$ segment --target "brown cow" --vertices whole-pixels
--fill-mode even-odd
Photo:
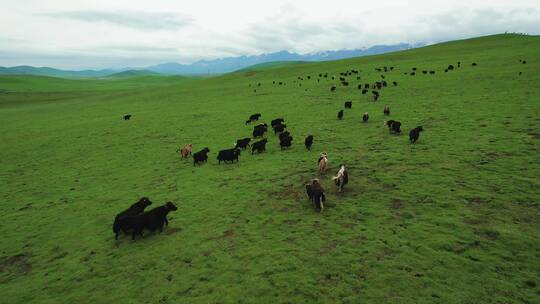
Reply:
[[[191,156],[192,150],[192,145],[191,143],[178,150],[176,151],[179,152],[180,152],[181,156],[182,159],[187,158],[190,154]]]

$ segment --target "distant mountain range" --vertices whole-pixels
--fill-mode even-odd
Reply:
[[[141,68],[104,69],[100,70],[89,70],[73,71],[44,67],[21,66],[11,67],[0,67],[0,75],[16,75],[25,74],[68,78],[77,77],[103,77],[121,73],[118,75],[124,77],[132,75],[134,76],[143,74],[147,75],[156,73],[170,75],[190,75],[221,74],[240,70],[254,65],[271,62],[296,61],[324,61],[344,59],[348,58],[379,54],[420,47],[425,44],[410,44],[402,43],[393,45],[380,45],[362,49],[329,51],[307,54],[301,54],[284,51],[259,55],[249,56],[230,57],[212,60],[201,60],[191,64],[167,63]]]
[[[14,67],[0,67],[0,75],[31,75],[46,76],[63,78],[86,77],[102,77],[129,70],[131,69],[114,69],[92,70],[83,70],[77,71],[63,70],[47,67],[19,66]]]

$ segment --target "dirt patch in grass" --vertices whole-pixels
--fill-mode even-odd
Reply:
[[[302,193],[299,189],[303,189],[301,187],[297,188],[292,184],[288,184],[280,187],[275,191],[271,191],[269,192],[269,196],[276,198],[291,199],[297,201],[301,201],[303,196]]]
[[[535,139],[540,139],[540,133],[527,133]]]
[[[32,204],[31,203],[27,203],[26,205],[18,209],[20,211],[26,210],[31,208],[32,206]]]
[[[470,225],[478,225],[484,223],[485,223],[485,221],[481,219],[477,218],[467,218],[463,220],[464,223]]]
[[[181,228],[173,227],[169,227],[165,230],[165,234],[170,235],[170,234],[174,234],[181,231],[182,230]]]
[[[234,236],[234,231],[232,230],[227,230],[223,233],[223,237],[226,238],[226,237],[230,237]]]
[[[400,209],[404,208],[404,203],[399,199],[393,199],[390,206],[393,209]]]
[[[489,200],[485,198],[477,197],[469,197],[471,198],[466,198],[467,201],[472,204],[477,205],[484,204],[488,202],[489,202]]]
[[[458,254],[461,254],[468,250],[472,248],[478,247],[480,244],[480,242],[476,240],[475,241],[468,243],[464,243],[460,242],[456,244],[452,245],[448,245],[444,246],[444,249],[451,252]]]
[[[50,262],[60,259],[61,259],[67,256],[69,254],[66,252],[62,252],[54,256],[50,259]]]
[[[324,255],[328,254],[332,252],[337,248],[338,244],[338,242],[336,241],[330,241],[322,247],[320,253],[320,255]]]
[[[506,152],[493,151],[485,154],[488,158],[493,159],[491,160],[496,159],[502,157],[506,157],[514,155],[512,153]]]
[[[23,253],[15,255],[12,256],[0,257],[0,283],[7,282],[16,278],[22,276],[29,274],[32,270],[32,266],[30,262],[30,253]]]
[[[353,223],[345,223],[340,225],[343,227],[349,229],[351,229],[357,226],[357,224]]]

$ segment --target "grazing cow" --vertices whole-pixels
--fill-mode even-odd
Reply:
[[[395,81],[393,81],[393,85],[396,86],[399,84]]]
[[[123,118],[125,120],[130,120],[130,119],[132,115],[130,114],[126,114],[128,115],[124,115]]]
[[[390,110],[389,106],[385,106],[383,111],[384,115],[388,116],[389,114],[390,116]]]
[[[168,224],[167,216],[169,212],[177,210],[177,208],[172,202],[168,202],[164,205],[156,208],[133,217],[133,221],[134,227],[132,237],[133,241],[137,235],[143,236],[143,230],[147,229],[154,232],[157,228],[161,233],[163,230],[163,226]]]
[[[314,205],[314,207],[317,211],[322,212],[324,209],[324,203],[326,200],[324,192],[324,190],[321,185],[319,179],[313,179],[310,183],[305,185],[306,191],[308,198]]]
[[[141,199],[130,207],[122,212],[116,215],[113,225],[113,231],[115,234],[115,239],[118,239],[118,235],[121,230],[126,234],[133,228],[133,223],[131,217],[135,216],[143,212],[145,208],[153,203],[146,197],[142,197]]]
[[[366,94],[368,91],[368,89],[363,89],[362,92],[362,94]]]
[[[477,66],[477,63],[473,62],[472,65],[473,66]]]
[[[449,66],[448,64],[447,70],[453,70],[454,68],[454,67],[451,63]]]
[[[339,80],[343,82],[344,81],[345,81],[347,80],[343,77],[339,77]]]
[[[369,118],[369,116],[368,112],[364,112],[362,119],[363,119],[363,122],[367,122]]]
[[[284,120],[283,118],[276,118],[278,119],[273,119],[271,122],[271,126],[273,127],[279,124],[281,124],[285,121]]]
[[[318,160],[319,172],[320,174],[324,174],[325,173],[328,166],[328,157],[326,152],[322,152]]]
[[[280,124],[282,123],[279,124],[274,126],[273,127],[275,134],[279,133],[284,132],[284,130],[288,127],[284,124]]]
[[[236,141],[235,148],[247,149],[246,148],[248,147],[251,140],[251,138],[243,138],[245,139],[240,139]]]
[[[343,110],[342,110],[340,110],[337,115],[337,118],[341,120],[342,118],[343,120],[344,112]]]
[[[336,90],[336,86],[332,86],[330,90],[332,91],[330,92],[334,92]]]
[[[346,81],[342,81],[342,83],[341,81],[342,85],[347,86],[350,84]]]
[[[388,83],[387,85],[387,81],[383,80],[385,81],[382,81],[382,85],[383,87],[387,87]]]
[[[524,60],[523,59],[522,64],[526,64],[527,62],[528,61]]]
[[[458,66],[459,68],[461,64],[461,62],[460,61],[457,62]]]
[[[293,137],[289,135],[280,138],[280,149],[289,148],[292,144]]]
[[[370,88],[370,84],[368,83],[366,83],[365,85],[364,83],[364,87],[365,89],[369,89]]]
[[[352,108],[352,101],[347,101],[344,103],[344,107],[350,109]]]
[[[415,72],[411,72],[410,74],[411,76],[415,76]]]
[[[252,149],[252,154],[256,151],[259,153],[266,151],[266,147],[267,139],[265,139],[267,138],[263,139],[254,143],[253,142]]]
[[[429,72],[425,70],[422,71],[423,74],[427,74]]]
[[[187,145],[180,149],[176,150],[177,153],[180,152],[181,156],[182,159],[187,158],[190,154],[191,156],[192,150],[192,145],[191,143]]]
[[[415,71],[418,69],[415,67],[413,67],[412,70]]]
[[[435,71],[429,71],[430,74],[433,75],[435,74]]]
[[[348,173],[344,165],[340,164],[340,169],[337,173],[335,177],[333,177],[333,179],[335,183],[338,188],[339,192],[342,192],[343,187],[348,183]]]
[[[208,152],[210,152],[209,148],[205,147],[204,149],[193,154],[194,165],[198,164],[202,162],[207,162],[208,156]]]
[[[410,140],[411,143],[415,143],[418,139],[421,131],[422,132],[423,131],[423,127],[421,126],[419,126],[411,130],[409,134]]]
[[[234,160],[239,161],[240,152],[241,150],[237,148],[231,148],[233,149],[228,149],[219,151],[217,157],[219,165],[223,160],[226,164],[229,161],[234,164]]]
[[[314,139],[313,135],[308,135],[305,139],[305,146],[307,150],[311,150],[312,145],[313,143],[313,139]]]
[[[392,120],[388,120],[390,121],[386,121],[385,123],[388,127],[390,132],[393,132],[398,134],[401,133],[400,126],[401,126],[401,122]]]

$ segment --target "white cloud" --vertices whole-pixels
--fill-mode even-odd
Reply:
[[[159,0],[150,1],[134,0],[52,0],[48,1],[34,0],[18,1],[0,0],[0,65],[36,64],[67,68],[79,68],[115,66],[140,66],[171,61],[187,63],[202,59],[255,54],[286,49],[302,53],[333,49],[366,47],[381,44],[436,42],[511,31],[540,34],[540,6],[537,0],[510,1],[504,0],[480,1],[459,0],[449,1],[423,0],[406,1],[394,0],[361,2],[357,0],[336,0],[329,2],[301,0],[292,2],[282,0],[262,1],[213,1],[205,0],[191,1]]]

